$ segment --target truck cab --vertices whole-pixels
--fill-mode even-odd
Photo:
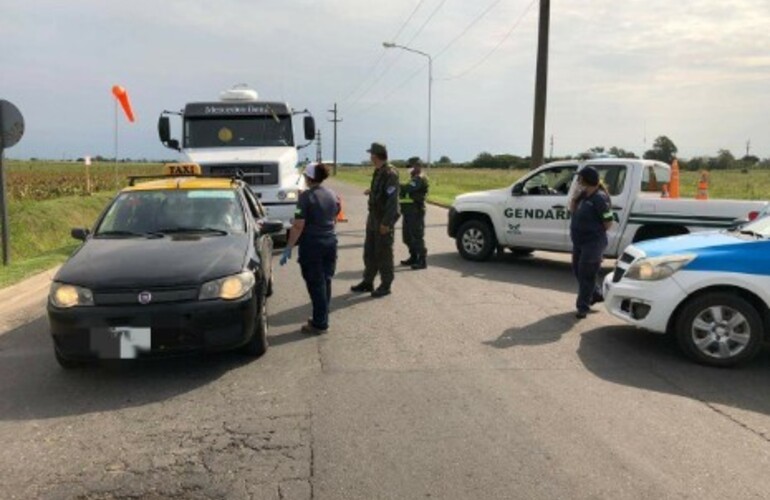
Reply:
[[[298,150],[309,145],[315,136],[315,125],[313,117],[306,111],[295,111],[285,102],[259,100],[257,91],[241,86],[237,86],[221,93],[219,101],[187,103],[181,112],[164,111],[159,118],[158,127],[160,140],[165,146],[181,152],[182,161],[199,164],[205,175],[229,176],[236,175],[241,176],[266,209],[268,217],[282,222],[287,231],[291,225],[295,206],[299,193],[305,188],[304,179],[298,168]],[[305,113],[303,124],[305,144],[297,145],[294,133],[294,116]],[[181,141],[171,138],[169,116],[173,114],[181,116],[182,134]]]

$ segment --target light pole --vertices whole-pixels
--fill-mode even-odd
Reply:
[[[397,48],[424,56],[428,59],[429,67],[428,92],[428,131],[427,154],[427,166],[431,167],[431,119],[432,97],[432,57],[428,54],[424,52],[390,42],[383,42],[383,47],[388,48]]]

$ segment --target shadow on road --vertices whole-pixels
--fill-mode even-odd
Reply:
[[[235,352],[207,355],[198,355],[161,359],[103,362],[78,370],[67,371],[59,367],[55,360],[46,318],[40,318],[28,324],[0,336],[0,420],[42,419],[109,411],[155,403],[183,394],[210,383],[231,370],[249,363],[252,359]]]
[[[536,253],[535,256],[517,257],[509,253],[495,257],[485,262],[476,262],[465,260],[456,251],[437,254],[428,254],[428,265],[442,268],[457,272],[463,277],[473,277],[482,279],[528,286],[538,288],[554,290],[567,293],[577,293],[577,285],[573,276],[570,262],[549,259]],[[610,261],[605,261],[601,276],[611,271]]]
[[[573,312],[569,312],[543,318],[528,325],[512,328],[507,330],[496,339],[492,341],[485,341],[484,344],[500,349],[504,349],[516,346],[522,346],[541,345],[556,342],[560,340],[563,334],[569,331],[577,323]]]
[[[673,338],[642,331],[631,326],[607,326],[581,334],[578,356],[589,371],[600,378],[614,383],[646,390],[686,397],[710,404],[717,404],[770,415],[770,401],[766,389],[770,384],[770,353],[765,349],[747,366],[731,369],[710,368],[691,362],[680,353]]]

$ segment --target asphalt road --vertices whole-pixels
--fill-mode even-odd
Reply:
[[[697,366],[683,359],[669,340],[626,327],[601,312],[579,322],[572,317],[575,287],[565,256],[543,253],[522,259],[507,256],[484,264],[462,261],[445,231],[446,211],[432,206],[428,212],[429,269],[422,271],[398,270],[392,296],[377,300],[347,290],[361,278],[365,201],[358,188],[331,184],[344,195],[349,223],[340,226],[340,252],[329,335],[305,338],[298,330],[311,311],[296,261],[276,270],[276,291],[268,306],[271,320],[270,351],[254,362],[235,354],[100,366],[73,372],[62,371],[54,360],[41,305],[36,306],[26,322],[0,335],[0,497],[5,498],[256,498],[260,499],[573,498],[766,498],[770,493],[770,395],[770,356],[765,352],[743,370],[717,370]],[[399,243],[395,259],[406,258],[405,248]]]

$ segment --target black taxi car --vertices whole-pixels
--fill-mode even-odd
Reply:
[[[222,350],[240,348],[257,357],[267,350],[267,298],[272,292],[272,234],[284,230],[280,221],[267,221],[264,209],[245,182],[238,179],[200,177],[198,165],[172,165],[165,167],[169,177],[132,183],[117,195],[100,216],[93,229],[72,229],[72,236],[84,242],[55,275],[50,291],[47,309],[56,359],[65,368],[76,367],[91,359],[128,358],[202,350]]]

